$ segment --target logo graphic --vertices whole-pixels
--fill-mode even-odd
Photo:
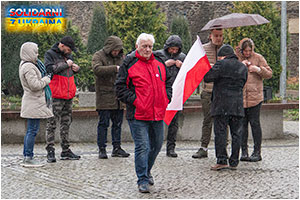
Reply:
[[[66,20],[63,7],[55,6],[9,6],[6,8],[5,23],[5,27],[8,32],[32,32],[30,33],[37,32],[64,32],[66,27]]]

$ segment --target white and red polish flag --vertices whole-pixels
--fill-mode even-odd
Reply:
[[[199,36],[197,36],[197,39],[189,51],[174,82],[172,86],[173,93],[171,101],[168,106],[165,114],[164,121],[168,126],[174,117],[178,110],[183,110],[183,105],[186,101],[192,94],[201,82],[205,74],[210,70],[211,66],[209,62],[205,51],[200,40]]]

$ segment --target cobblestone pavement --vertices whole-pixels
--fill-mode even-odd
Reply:
[[[251,198],[280,198],[299,199],[299,143],[297,137],[293,138],[288,137],[284,139],[263,141],[262,155],[263,161],[255,163],[241,162],[236,171],[227,170],[216,172],[209,169],[216,161],[213,141],[210,145],[208,158],[202,159],[192,159],[192,154],[196,152],[199,146],[199,142],[178,142],[176,147],[179,158],[170,158],[165,155],[165,144],[157,159],[152,172],[155,182],[150,194],[142,194],[138,192],[136,183],[137,179],[134,170],[134,145],[130,143],[125,143],[121,146],[132,154],[129,158],[110,158],[111,144],[107,147],[109,159],[105,160],[98,159],[96,144],[89,143],[79,144],[72,144],[72,150],[83,157],[77,161],[59,161],[51,164],[47,163],[44,167],[32,169],[19,166],[22,160],[22,145],[1,145],[1,198],[29,198],[83,199],[90,198],[96,199],[107,198],[132,198],[136,199],[169,198],[193,198],[202,199],[215,198],[219,199],[224,198],[240,199]],[[36,158],[44,162],[46,161],[46,153],[43,144],[37,144],[35,148]],[[56,157],[59,158],[60,148],[57,143]],[[250,154],[254,148],[249,148]],[[248,146],[252,147],[251,141]]]

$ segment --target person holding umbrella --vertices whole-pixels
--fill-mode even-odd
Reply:
[[[253,41],[249,38],[243,38],[240,42],[236,49],[236,53],[240,61],[241,61],[247,66],[248,70],[248,79],[244,87],[243,92],[243,104],[245,112],[245,116],[243,119],[243,128],[241,148],[242,152],[241,161],[245,161],[256,162],[262,160],[261,153],[262,132],[260,122],[260,110],[262,102],[264,98],[263,93],[263,79],[268,79],[272,78],[272,69],[268,65],[264,57],[258,53],[254,52],[254,45]],[[248,123],[250,122],[254,144],[254,150],[251,156],[248,158],[248,147],[247,143],[248,137]]]
[[[201,84],[202,88],[201,97],[201,102],[204,116],[202,128],[201,145],[199,149],[196,153],[192,155],[192,158],[204,158],[208,157],[208,146],[211,138],[212,126],[212,119],[210,111],[211,101],[212,92],[213,86],[213,82],[208,83],[204,80]],[[209,42],[203,45],[203,47],[205,51],[209,61],[212,66],[216,63],[217,59],[217,52],[223,44],[223,29],[214,29],[210,31],[209,38]]]

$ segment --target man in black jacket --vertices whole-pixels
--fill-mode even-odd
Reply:
[[[168,68],[168,71],[172,78],[172,84],[173,84],[183,62],[186,56],[185,54],[181,52],[182,48],[182,42],[181,38],[177,35],[171,35],[167,40],[165,44],[164,43],[164,48],[155,52],[158,56],[160,56],[165,63]],[[179,112],[177,112],[170,124],[168,128],[166,155],[170,157],[177,157],[177,154],[175,153],[175,149],[176,143],[175,145],[178,126],[178,116]]]
[[[244,117],[243,100],[243,88],[247,80],[248,71],[245,65],[239,61],[233,49],[230,45],[223,45],[218,52],[218,56],[220,58],[205,76],[204,79],[207,82],[214,82],[212,97],[211,114],[214,120],[215,148],[217,160],[217,164],[211,167],[211,170],[219,170],[228,168],[228,158],[226,148],[226,143],[227,127],[229,124],[232,138],[232,148],[231,155],[229,159],[229,169],[236,169],[239,162],[239,151],[241,143],[242,123],[242,118]]]

